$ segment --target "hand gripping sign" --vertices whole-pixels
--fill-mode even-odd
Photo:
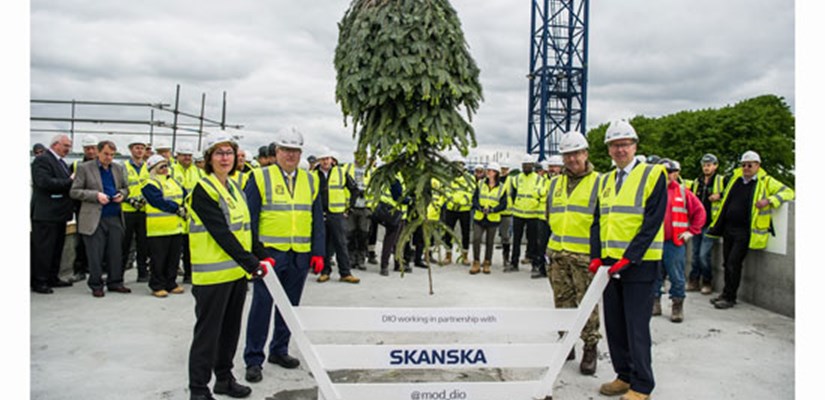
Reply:
[[[544,399],[552,394],[552,387],[567,357],[608,282],[607,266],[597,271],[579,307],[574,309],[526,308],[358,308],[292,306],[275,274],[266,274],[264,280],[295,341],[319,387],[319,400],[418,400],[441,399],[470,400],[513,400]],[[564,332],[561,340],[547,343],[457,344],[393,344],[335,345],[311,343],[306,333],[312,331],[337,332],[498,332],[547,333],[550,338],[558,332]],[[548,368],[540,380],[495,382],[462,382],[332,383],[328,370],[355,369],[451,369],[456,368]],[[440,335],[427,335],[436,339]]]

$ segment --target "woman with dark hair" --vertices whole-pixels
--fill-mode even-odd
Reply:
[[[489,275],[490,271],[495,235],[501,220],[500,213],[507,208],[507,194],[504,186],[499,180],[501,168],[497,163],[491,163],[486,168],[486,178],[479,182],[473,196],[474,221],[473,234],[473,262],[469,274],[475,274],[482,272]],[[480,255],[481,237],[486,234],[484,262],[480,263]]]
[[[214,393],[227,395],[234,398],[242,398],[251,395],[251,388],[238,383],[232,374],[233,360],[237,348],[248,279],[263,277],[274,264],[273,260],[265,258],[259,245],[252,243],[251,220],[244,193],[236,183],[229,178],[236,168],[237,145],[230,137],[218,137],[210,141],[204,153],[206,176],[196,184],[186,203],[191,213],[190,224],[190,245],[192,268],[192,292],[196,301],[195,309],[196,319],[189,359],[189,386],[192,400],[214,400],[208,386],[213,370],[215,375]]]

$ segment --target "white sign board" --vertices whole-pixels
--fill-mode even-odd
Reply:
[[[788,203],[784,202],[779,208],[772,211],[772,222],[775,234],[775,236],[768,234],[768,241],[765,250],[766,251],[782,255],[787,255],[788,231]]]

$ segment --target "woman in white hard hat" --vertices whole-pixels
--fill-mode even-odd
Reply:
[[[498,163],[492,162],[486,168],[486,179],[479,182],[472,198],[474,226],[473,231],[473,262],[469,274],[475,274],[482,272],[489,275],[491,265],[495,236],[501,220],[500,213],[507,208],[507,191],[499,178],[501,169]],[[486,235],[485,248],[485,255],[483,263],[479,263],[481,239],[482,234]]]
[[[197,182],[186,202],[191,213],[190,234],[190,249],[192,257],[192,290],[196,303],[195,307],[196,321],[189,358],[189,387],[192,400],[213,400],[208,384],[214,371],[215,376],[214,393],[237,398],[248,397],[252,389],[237,382],[232,373],[233,361],[238,344],[244,303],[247,291],[247,278],[262,278],[273,265],[274,261],[265,259],[259,246],[253,246],[249,211],[242,190],[228,178],[236,168],[237,145],[228,136],[211,139],[204,153],[206,177]]]

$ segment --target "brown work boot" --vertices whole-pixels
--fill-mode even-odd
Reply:
[[[473,261],[471,269],[469,271],[470,274],[478,274],[481,270],[481,266],[479,262],[477,261]]]
[[[630,388],[630,384],[621,380],[617,378],[610,382],[601,385],[599,392],[604,395],[609,396],[614,396],[623,394],[627,393]]]
[[[683,306],[684,298],[673,298],[672,301],[672,305],[671,322],[678,323],[682,322],[684,318],[683,311]]]
[[[360,282],[360,279],[350,274],[345,276],[340,277],[339,281],[343,282],[356,284]]]
[[[482,272],[485,274],[490,274],[491,272],[491,261],[489,260],[485,260],[482,264]]]
[[[322,283],[328,281],[330,278],[331,277],[327,274],[321,274],[316,280],[317,282]]]
[[[699,291],[700,286],[699,284],[699,280],[697,279],[689,279],[685,290],[688,292],[694,292]]]
[[[713,292],[713,288],[711,282],[707,282],[703,281],[701,287],[701,294],[705,295],[709,295]]]
[[[646,400],[650,398],[649,394],[644,394],[637,392],[633,390],[629,390],[628,392],[623,395],[620,399],[621,400]]]
[[[661,309],[661,299],[657,297],[658,298],[654,298],[654,302],[652,310],[652,315],[654,316],[658,316],[662,314]]]
[[[596,344],[590,345],[585,344],[583,351],[582,360],[580,364],[580,373],[583,375],[594,375],[596,370],[598,354]]]
[[[441,259],[440,265],[445,266],[443,265],[448,265],[452,263],[452,252],[447,250],[445,258],[442,261]]]
[[[471,265],[470,261],[468,257],[468,251],[466,250],[462,250],[461,255],[461,264],[465,266],[469,266]]]

